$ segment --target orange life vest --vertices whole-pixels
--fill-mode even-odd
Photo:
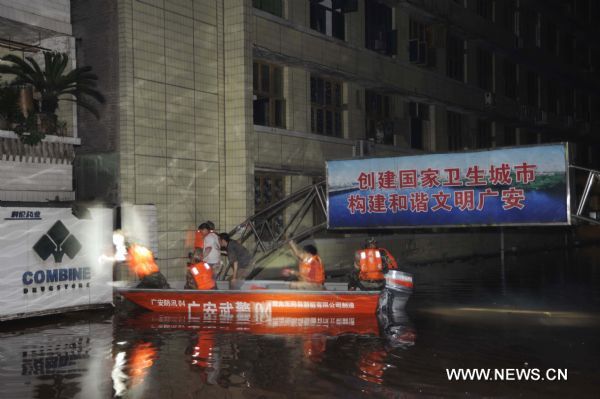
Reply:
[[[325,275],[324,270],[321,259],[318,255],[314,255],[309,258],[300,262],[299,269],[300,276],[300,280],[304,282],[323,284],[325,280]]]
[[[190,271],[195,282],[197,290],[207,290],[211,289],[215,287],[215,282],[213,278],[213,272],[211,266],[204,262],[200,262],[195,264],[190,267]]]
[[[360,268],[359,276],[360,280],[383,280],[384,276],[382,271],[383,267],[380,250],[375,249],[364,249],[359,252],[360,260],[359,264]]]
[[[388,260],[388,265],[387,265],[389,270],[396,270],[398,269],[398,265],[395,259],[392,255],[388,250],[383,248],[382,248],[377,249],[381,252],[385,253],[386,256]]]
[[[140,278],[142,278],[151,274],[158,272],[159,270],[158,266],[155,261],[153,255],[151,251],[145,247],[135,244],[134,244],[129,247],[128,252],[128,261],[130,269]]]
[[[194,248],[203,248],[204,246],[204,236],[201,231],[197,231],[195,232],[194,241]]]

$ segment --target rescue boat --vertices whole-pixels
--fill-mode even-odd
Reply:
[[[412,291],[412,277],[408,274],[396,271],[391,271],[386,274],[386,288],[382,291],[347,291],[347,283],[325,283],[325,289],[316,291],[290,289],[290,283],[282,281],[252,280],[246,281],[237,289],[230,289],[228,282],[220,282],[217,290],[142,289],[132,288],[120,288],[119,293],[126,299],[148,310],[163,313],[183,313],[190,317],[197,317],[201,319],[209,319],[217,315],[250,315],[255,318],[261,315],[275,316],[294,315],[298,316],[373,315],[380,309],[397,311],[403,308]]]

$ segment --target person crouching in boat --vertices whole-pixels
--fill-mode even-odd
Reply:
[[[377,243],[374,237],[366,240],[364,248],[355,252],[354,269],[350,276],[350,280],[348,286],[348,290],[356,290],[356,288],[363,290],[380,290],[384,288],[385,284],[385,280],[384,273],[387,272],[387,264],[383,263],[381,251],[377,247]]]
[[[186,289],[188,288],[202,290],[211,290],[216,289],[216,284],[214,279],[212,267],[208,263],[201,261],[199,257],[195,256],[193,259],[193,263],[189,266],[188,273],[191,278],[187,278]]]
[[[299,280],[291,284],[292,289],[322,290],[324,288],[325,276],[323,264],[318,254],[315,246],[311,245],[306,245],[301,250],[293,240],[289,242],[289,244],[293,253],[299,261],[299,270],[285,269],[283,271],[284,276],[296,276]]]
[[[135,288],[161,289],[166,289],[170,287],[165,277],[160,271],[158,266],[155,261],[152,251],[145,247],[137,244],[131,244],[127,251],[127,259],[130,270],[140,279],[140,283]]]

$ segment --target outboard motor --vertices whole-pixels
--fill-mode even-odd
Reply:
[[[390,315],[403,313],[405,305],[413,290],[413,280],[412,275],[396,270],[390,270],[385,275],[386,284],[379,297],[378,312]]]

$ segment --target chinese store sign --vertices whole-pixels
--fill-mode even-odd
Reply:
[[[567,153],[565,144],[503,149],[465,153],[435,154],[398,157],[331,161],[327,161],[328,213],[328,228],[423,227],[440,226],[552,224],[568,224],[569,209],[568,204]]]

